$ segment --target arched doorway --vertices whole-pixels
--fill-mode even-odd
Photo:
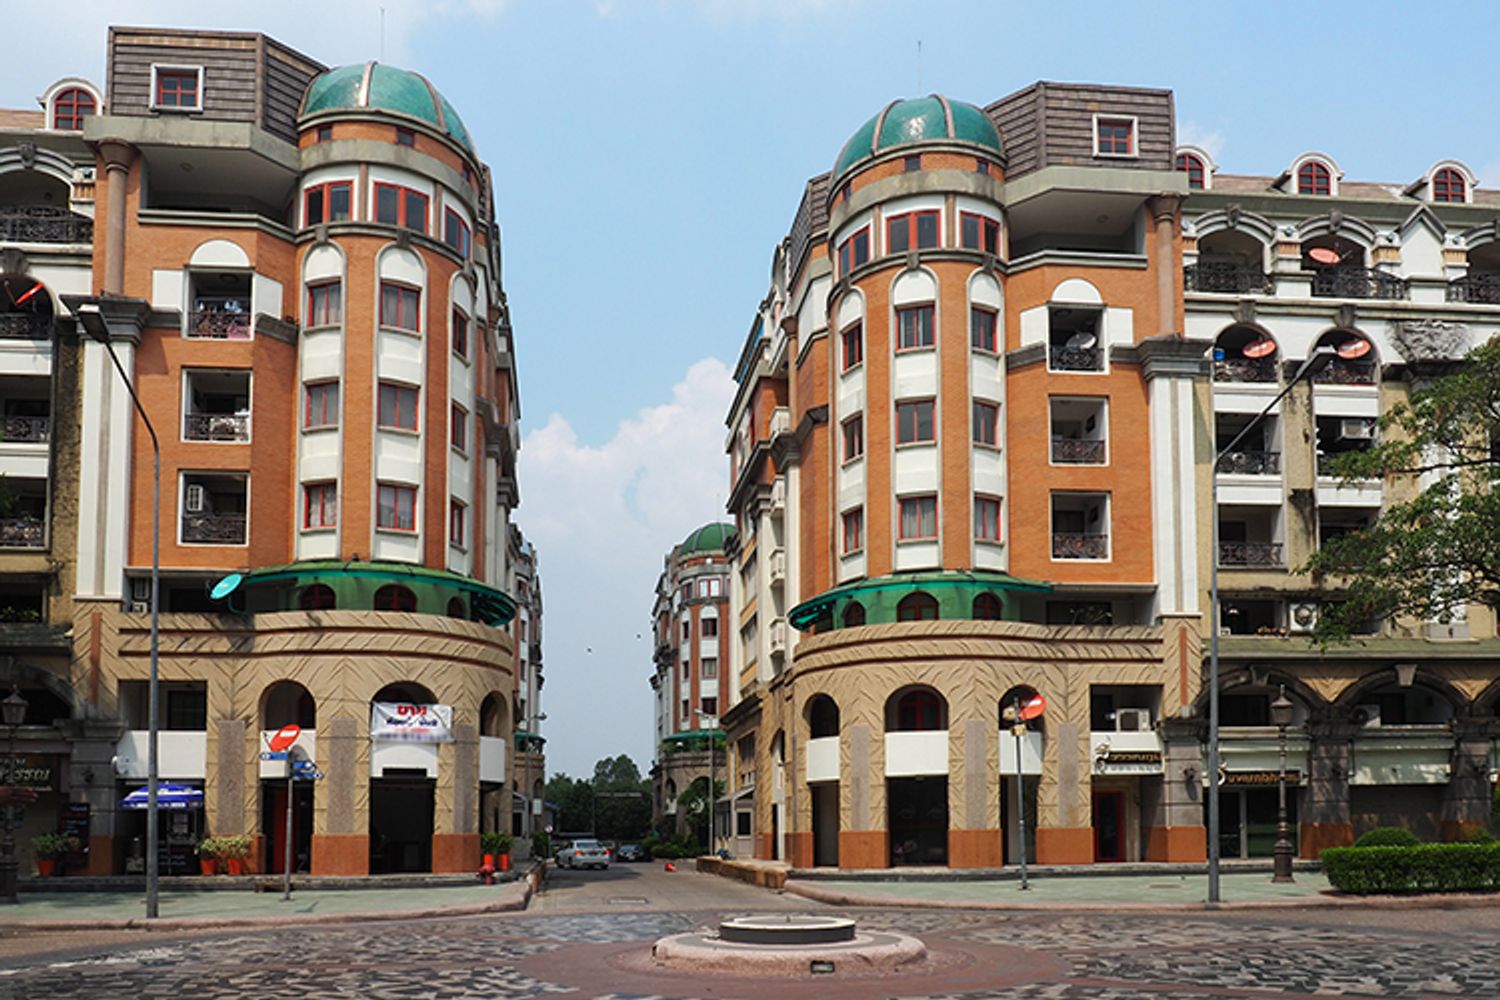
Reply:
[[[814,866],[837,866],[839,862],[840,798],[839,748],[840,714],[837,703],[827,694],[819,694],[810,699],[806,708],[809,734],[806,771],[811,801]]]
[[[887,823],[891,865],[946,865],[948,856],[948,705],[941,694],[928,686],[912,686],[898,690],[888,698],[885,708],[885,764],[887,783]]]
[[[288,835],[288,804],[290,799],[290,835],[292,871],[298,872],[310,871],[315,788],[314,780],[288,780],[288,761],[262,761],[260,765],[261,790],[261,830],[265,856],[262,860],[262,871],[280,873],[286,871]],[[288,726],[298,726],[301,732],[288,752],[316,762],[316,703],[310,692],[299,682],[279,681],[269,686],[262,695],[258,751],[269,751],[269,737]]]
[[[505,696],[499,692],[491,692],[483,699],[480,709],[480,724],[479,728],[481,824],[482,832],[514,832],[512,794],[506,787],[509,755],[513,747],[509,745],[511,731],[508,706]]]
[[[421,739],[383,739],[372,733],[369,819],[370,873],[431,872],[435,793],[438,763],[437,743]],[[372,721],[378,713],[421,714],[432,712],[437,700],[427,688],[413,681],[387,684],[371,699]]]

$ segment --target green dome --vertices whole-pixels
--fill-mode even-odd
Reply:
[[[980,108],[967,103],[952,101],[940,95],[895,101],[866,123],[847,141],[839,155],[833,170],[835,180],[862,161],[894,147],[927,142],[975,144],[1003,155],[1000,136],[992,121]]]
[[[693,531],[679,546],[679,555],[687,555],[700,552],[722,551],[728,538],[736,532],[734,525],[726,523],[710,523]]]
[[[388,112],[423,121],[448,135],[472,153],[473,147],[469,133],[451,104],[423,77],[416,73],[372,61],[335,68],[316,77],[309,86],[304,97],[300,115],[304,118],[324,111],[364,109]]]

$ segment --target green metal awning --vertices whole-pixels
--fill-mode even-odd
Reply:
[[[985,571],[931,571],[898,574],[856,581],[822,593],[792,608],[787,616],[788,623],[801,632],[829,615],[838,602],[862,595],[886,591],[911,591],[955,587],[1035,593],[1048,593],[1054,588],[1051,583],[1020,578],[1005,573]]]

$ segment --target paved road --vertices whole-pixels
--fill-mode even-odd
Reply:
[[[897,929],[921,937],[940,960],[919,973],[881,981],[821,977],[789,982],[730,980],[650,970],[648,945],[658,937],[711,925],[725,912],[815,907],[805,902],[692,872],[664,873],[657,866],[630,866],[603,873],[557,873],[530,912],[470,918],[302,928],[282,931],[66,942],[64,951],[0,959],[0,997],[209,1000],[296,996],[323,998],[613,998],[881,998],[1068,1000],[1207,1000],[1327,997],[1496,998],[1500,993],[1500,910],[1283,912],[1159,916],[878,909],[850,911],[866,929]]]

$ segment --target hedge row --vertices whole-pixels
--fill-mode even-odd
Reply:
[[[1338,890],[1355,894],[1500,891],[1500,843],[1444,843],[1397,847],[1350,847],[1325,849],[1321,855],[1323,870],[1330,883]]]

